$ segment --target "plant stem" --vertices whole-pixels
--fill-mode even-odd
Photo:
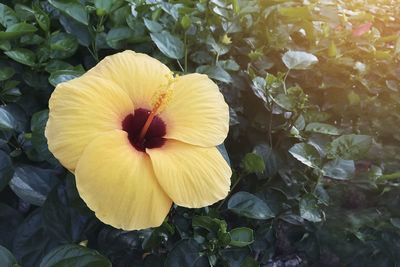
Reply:
[[[273,113],[274,103],[271,101],[269,117],[268,133],[269,137],[269,144],[272,149],[272,142],[273,144],[272,135],[272,127]]]
[[[283,85],[285,96],[287,94],[286,81],[287,78],[290,71],[290,70],[289,68],[285,75],[283,81]]]
[[[290,131],[291,129],[295,124],[298,118],[300,117],[301,113],[300,111],[294,118],[295,119],[291,119],[288,129]],[[280,135],[278,140],[276,144],[275,143],[275,147],[279,147],[280,143],[282,142],[283,138],[285,135],[283,134],[281,135]]]
[[[319,175],[313,190],[313,194],[315,194],[318,186],[320,182],[323,175],[323,174],[320,170]]]
[[[397,172],[389,174],[381,175],[379,178],[379,180],[387,180],[400,178],[400,172]]]

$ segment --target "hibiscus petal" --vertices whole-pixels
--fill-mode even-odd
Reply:
[[[214,147],[205,148],[192,145],[173,140],[167,140],[163,147],[152,149],[145,149],[150,156],[156,176],[161,186],[164,190],[175,203],[181,206],[192,208],[198,208],[210,205],[226,197],[230,188],[231,169],[218,150]]]
[[[226,137],[229,129],[229,110],[228,106],[225,102],[223,96],[220,92],[217,85],[205,75],[197,74],[191,74],[176,78],[174,85],[174,93],[170,103],[160,115],[166,122],[167,128],[166,138],[174,139],[194,145],[206,147],[210,147],[218,145],[222,143]]]
[[[149,156],[145,153],[138,151],[132,147],[128,139],[126,131],[115,130],[101,135],[88,145],[77,165],[76,172],[76,177],[77,187],[80,195],[88,206],[95,212],[97,217],[102,221],[115,227],[127,230],[137,230],[161,225],[164,219],[168,213],[172,203],[170,199],[161,188],[156,179]]]
[[[117,83],[130,96],[136,108],[142,108],[151,109],[152,98],[156,91],[164,87],[168,84],[168,77],[171,72],[168,67],[163,64],[159,61],[145,54],[138,53],[128,50],[109,56],[106,57],[102,60],[94,67],[87,72],[84,76],[96,76],[111,80]]]
[[[54,91],[49,101],[50,113],[45,132],[48,142],[49,149],[61,163],[63,165],[70,170],[73,171],[84,149],[99,133],[122,128],[122,121],[126,115],[133,112],[134,106],[124,91],[111,81],[95,77],[81,77],[68,82],[59,84]]]

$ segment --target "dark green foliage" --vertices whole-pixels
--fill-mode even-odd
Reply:
[[[346,1],[210,0],[191,1],[185,0],[50,0],[46,1],[6,0],[0,4],[0,93],[0,266],[145,266],[236,266],[240,267],[273,266],[394,266],[400,265],[400,183],[400,135],[397,128],[400,123],[399,71],[400,49],[399,5],[393,0]],[[193,72],[205,73],[216,82],[230,107],[230,134],[218,148],[233,170],[231,191],[226,199],[214,205],[200,209],[187,209],[174,205],[162,225],[156,228],[127,232],[102,224],[87,207],[79,196],[73,175],[64,169],[48,150],[44,131],[48,116],[48,100],[56,85],[80,76],[104,57],[126,49],[146,53],[165,63],[176,73],[183,74]]]

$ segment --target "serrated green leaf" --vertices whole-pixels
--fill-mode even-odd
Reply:
[[[166,31],[161,31],[163,32],[156,32],[150,33],[150,35],[152,39],[161,52],[168,57],[174,59],[181,59],[184,55],[184,45],[182,41],[176,36]]]
[[[233,212],[239,215],[250,218],[257,219],[269,219],[274,217],[275,215],[264,201],[254,195],[247,192],[237,192],[229,199],[228,204],[228,209]]]
[[[225,71],[222,67],[217,65],[217,66],[204,65],[202,66],[197,67],[196,72],[198,73],[202,73],[207,75],[211,78],[225,83],[230,83],[232,82],[232,78],[229,73]]]
[[[116,27],[111,29],[108,33],[106,37],[107,44],[111,47],[115,49],[119,49],[125,46],[128,39],[134,37],[134,32],[128,27],[122,26],[124,27]]]
[[[146,19],[145,17],[143,20],[143,21],[147,29],[151,32],[161,32],[163,28],[162,25],[155,21]]]
[[[334,159],[326,163],[323,168],[323,172],[325,176],[332,178],[341,180],[345,180],[350,178],[354,175],[355,169],[355,165],[353,160]]]
[[[347,160],[352,160],[361,159],[369,150],[372,144],[372,136],[351,134],[349,135],[344,135],[337,138],[331,142],[326,145],[325,150],[329,158],[341,158]]]
[[[301,198],[299,205],[300,212],[300,216],[305,219],[312,222],[319,222],[322,220],[320,212],[317,205],[317,201],[313,195],[311,194],[307,194]]]
[[[319,153],[315,147],[309,144],[303,143],[297,143],[289,149],[289,153],[298,160],[304,164],[312,168],[316,168],[319,169],[322,161]]]
[[[238,71],[240,70],[240,66],[233,60],[229,59],[231,60],[226,60],[218,61],[218,63],[216,63],[224,69],[230,71]]]
[[[340,133],[340,132],[335,126],[323,123],[313,122],[314,123],[310,123],[306,126],[305,131],[313,132],[318,133],[330,135],[339,135]]]
[[[309,68],[312,65],[318,62],[318,58],[312,54],[306,52],[300,51],[288,51],[282,56],[282,60],[288,69],[304,70]]]

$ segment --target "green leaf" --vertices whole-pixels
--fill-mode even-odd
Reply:
[[[107,44],[111,47],[115,49],[119,49],[125,46],[129,38],[134,37],[134,32],[128,27],[125,26],[121,27],[116,27],[111,29],[108,33],[106,37]]]
[[[58,32],[60,33],[53,34],[50,39],[50,44],[51,52],[50,57],[53,58],[62,59],[67,58],[71,56],[75,53],[79,46],[78,42],[75,35],[69,34],[62,32]]]
[[[65,15],[61,14],[59,20],[62,25],[67,33],[72,34],[76,36],[79,43],[80,44],[86,47],[90,47],[88,46],[91,45],[92,41],[92,37],[87,27],[82,24],[79,23],[69,17]],[[101,40],[99,37],[99,41]],[[97,36],[100,37],[101,35]],[[102,47],[101,45],[99,48]]]
[[[41,213],[43,224],[43,226],[49,235],[56,240],[63,243],[73,243],[81,240],[87,230],[90,218],[80,214],[73,208],[69,204],[67,197],[67,193],[63,185],[54,188],[48,195],[41,209]]]
[[[14,238],[13,245],[13,252],[16,258],[21,264],[21,266],[39,266],[40,262],[46,253],[59,244],[58,242],[53,240],[49,237],[42,224],[42,220],[39,207],[29,214],[29,215],[17,229],[17,234]]]
[[[225,147],[224,143],[221,144],[217,146],[216,147],[230,167],[231,167],[231,165],[229,155]]]
[[[35,26],[22,22],[24,23],[20,23],[14,24],[8,27],[6,31],[0,31],[0,40],[8,40],[18,38],[22,36],[26,35],[30,33],[33,33],[37,31],[37,29]]]
[[[246,246],[252,244],[254,241],[253,230],[249,228],[245,227],[239,227],[241,228],[236,228],[230,231],[231,239],[230,245],[240,247]]]
[[[168,57],[174,59],[181,59],[184,55],[184,45],[182,41],[177,37],[166,31],[161,31],[163,32],[156,32],[150,33],[151,38],[162,53]]]
[[[231,83],[232,81],[232,79],[229,73],[224,70],[221,66],[217,66],[203,65],[196,68],[196,70],[197,73],[202,73],[207,75],[211,78],[225,83]]]
[[[51,251],[45,256],[40,264],[40,267],[61,267],[84,266],[108,267],[112,266],[108,259],[103,256],[96,251],[79,245],[72,244],[68,244],[56,248]]]
[[[7,80],[4,85],[3,91],[0,92],[0,95],[3,100],[3,101],[10,102],[15,102],[19,97],[22,94],[20,90],[16,87],[19,83],[18,81],[12,80]]]
[[[146,27],[150,32],[161,32],[163,28],[162,25],[155,21],[146,19],[145,17],[143,20]]]
[[[89,22],[89,16],[85,8],[81,3],[79,0],[49,0],[48,2],[56,8],[63,13],[64,13],[72,18],[78,22],[88,26]]]
[[[13,175],[14,170],[13,167],[12,162],[8,154],[7,155],[4,151],[0,150],[0,192],[7,186]]]
[[[305,131],[313,132],[318,133],[332,135],[339,135],[340,133],[340,131],[334,126],[327,124],[323,123],[313,122],[314,123],[309,123],[305,129]]]
[[[319,169],[322,161],[319,153],[315,147],[309,144],[303,143],[297,143],[289,149],[289,153],[298,160],[309,167]]]
[[[226,60],[218,61],[217,64],[218,65],[222,67],[223,69],[231,71],[238,71],[240,70],[240,66],[236,63],[236,61],[229,59],[231,60]]]
[[[13,176],[9,184],[11,188],[18,197],[29,203],[34,205],[41,206],[44,202],[48,194],[57,183],[58,183],[58,179],[56,177],[57,173],[55,171],[26,165],[16,168]]]
[[[323,171],[324,175],[334,179],[345,180],[350,178],[354,175],[355,169],[354,161],[352,160],[335,159],[326,163],[323,167]]]
[[[13,68],[11,67],[2,67],[0,70],[0,81],[4,81],[12,77],[13,76],[15,72]]]
[[[265,144],[259,144],[254,147],[253,152],[263,158],[264,163],[265,167],[265,171],[262,173],[268,176],[272,176],[278,173],[281,162],[282,161],[280,156],[277,150],[272,148],[269,146]]]
[[[248,247],[229,247],[219,251],[222,257],[228,264],[227,266],[232,267],[240,267],[243,262],[248,255],[249,257],[250,251]]]
[[[34,13],[32,9],[26,5],[18,3],[14,6],[14,9],[19,20],[22,21],[26,21],[24,22],[30,21],[34,19]]]
[[[5,247],[8,248],[12,248],[13,246],[13,241],[17,233],[17,229],[20,224],[22,223],[23,219],[23,217],[21,213],[15,209],[3,203],[0,203],[0,237],[1,235],[0,241],[0,245]]]
[[[59,83],[66,82],[75,78],[79,77],[83,74],[81,71],[71,70],[59,70],[51,73],[51,74],[49,77],[49,81],[53,86],[57,86]]]
[[[74,68],[72,65],[64,61],[58,60],[52,60],[50,61],[49,61],[45,68],[46,71],[50,73],[60,70],[73,70]]]
[[[18,23],[18,19],[16,14],[15,11],[6,5],[0,3],[0,24],[4,27],[6,28],[16,23]]]
[[[114,2],[116,2],[116,0],[93,0],[94,4],[97,9],[101,9],[105,11],[107,13],[109,13]]]
[[[198,267],[210,267],[207,258],[200,253],[200,248],[198,244],[195,240],[191,239],[185,239],[178,242],[168,255],[165,262],[164,266],[167,267],[185,266]]]
[[[37,6],[35,5],[33,5],[33,9],[35,18],[41,28],[46,32],[49,30],[50,26],[50,20],[46,12],[45,12]]]
[[[303,70],[307,69],[312,65],[318,62],[318,58],[312,54],[306,52],[298,51],[288,51],[283,55],[282,60],[288,69],[292,69]]]
[[[326,145],[325,150],[329,158],[341,158],[347,160],[354,160],[361,159],[369,150],[372,144],[372,136],[351,134],[349,135],[344,135],[337,138],[331,142]]]
[[[299,204],[300,214],[301,217],[311,222],[319,222],[322,220],[320,212],[317,205],[317,201],[313,195],[311,194],[306,194],[306,195],[302,197]]]
[[[194,216],[192,220],[192,226],[195,227],[200,227],[205,229],[209,231],[210,232],[216,233],[220,231],[225,234],[227,227],[227,225],[225,221],[213,218],[206,216]]]
[[[17,263],[15,258],[10,251],[9,251],[4,247],[0,245],[0,258],[1,266],[4,267],[15,267],[19,266]]]
[[[15,127],[16,122],[12,114],[2,107],[0,107],[0,130],[13,130]]]
[[[310,7],[308,6],[300,6],[302,7],[297,7],[283,8],[279,10],[279,13],[284,16],[298,18],[302,18],[307,20],[311,18]]]
[[[296,107],[296,103],[297,103],[296,99],[290,98],[288,95],[284,94],[279,94],[274,97],[272,97],[273,101],[282,108],[289,111],[295,111]]]
[[[262,172],[265,170],[265,166],[263,158],[258,155],[254,153],[247,153],[244,158],[242,162],[244,167],[244,171],[247,173],[251,173]]]
[[[228,204],[228,209],[233,212],[239,215],[250,218],[257,219],[269,219],[274,217],[274,214],[264,201],[254,195],[247,192],[237,192],[229,199]]]
[[[399,229],[400,229],[400,218],[390,218],[390,221],[393,226]]]
[[[259,262],[248,256],[247,256],[241,264],[240,267],[258,267],[260,266]]]
[[[27,65],[32,67],[35,66],[36,55],[35,54],[33,51],[23,48],[18,48],[16,49],[15,49],[4,52],[7,56],[18,62],[22,64]]]
[[[55,165],[57,164],[57,162],[51,153],[48,149],[47,140],[44,134],[45,129],[48,118],[48,112],[50,112],[46,109],[35,113],[32,117],[31,122],[31,129],[32,133],[31,142],[33,147],[42,158]]]

